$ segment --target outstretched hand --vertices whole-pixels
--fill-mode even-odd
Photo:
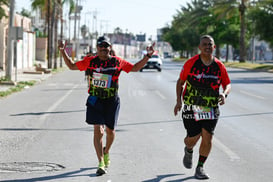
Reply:
[[[147,47],[146,49],[147,53],[149,56],[153,55],[153,54],[155,50],[154,49],[155,43],[154,41],[152,45]]]
[[[60,40],[58,42],[58,46],[59,50],[64,50],[66,48],[67,42],[68,41],[64,41]]]

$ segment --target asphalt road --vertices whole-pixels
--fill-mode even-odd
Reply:
[[[92,142],[93,128],[85,123],[85,105],[87,94],[87,86],[83,72],[69,70],[55,75],[35,86],[0,100],[0,181],[63,181],[122,182],[162,182],[197,181],[194,177],[194,168],[189,170],[184,168],[181,161],[184,147],[183,139],[186,134],[180,116],[173,116],[173,109],[175,102],[175,85],[182,65],[178,63],[164,62],[163,70],[159,73],[155,70],[147,70],[135,73],[122,73],[120,80],[121,111],[117,128],[117,135],[110,154],[112,163],[107,174],[101,177],[95,177],[97,162]],[[212,178],[207,181],[218,182],[243,182],[272,181],[273,145],[273,122],[273,101],[272,97],[273,89],[273,78],[272,73],[256,72],[250,72],[238,69],[228,69],[232,82],[232,92],[228,97],[227,104],[221,107],[221,117],[216,128],[212,151],[205,165],[206,170]],[[194,151],[194,165],[198,162],[198,147]]]

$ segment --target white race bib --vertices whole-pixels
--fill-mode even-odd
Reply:
[[[96,86],[97,87],[106,88],[110,88],[111,86],[111,84],[112,76],[110,75],[99,73],[94,72],[92,78],[92,85]]]
[[[214,111],[213,108],[209,107],[208,107],[196,106],[198,107],[194,107],[193,112],[194,110],[194,116],[196,121],[203,120],[210,120],[215,119],[214,115]]]

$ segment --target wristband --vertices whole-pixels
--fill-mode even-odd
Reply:
[[[148,54],[145,55],[149,58],[150,58],[152,57]]]

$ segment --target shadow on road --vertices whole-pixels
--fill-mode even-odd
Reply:
[[[166,181],[166,178],[170,178],[176,176],[183,175],[185,174],[168,174],[166,175],[159,175],[155,178],[143,181],[141,182],[158,182],[165,179]],[[195,177],[193,176],[189,176],[189,177],[177,179],[171,180],[171,179],[167,181],[170,182],[179,182],[186,181],[191,179],[195,179]]]
[[[21,179],[3,180],[6,182],[31,182],[44,181],[48,181],[56,179],[67,179],[67,181],[70,181],[69,178],[73,178],[82,176],[86,176],[89,177],[94,175],[96,174],[91,173],[90,169],[91,170],[96,169],[96,167],[91,167],[93,168],[82,168],[78,170],[64,173],[50,176],[37,177],[33,178]],[[83,174],[79,174],[83,172],[87,172],[87,173]],[[86,171],[90,171],[88,172]]]
[[[55,114],[66,113],[79,112],[83,112],[87,110],[74,110],[72,111],[61,111],[47,112],[32,112],[24,113],[12,114],[9,116],[18,116],[33,115],[38,115],[51,114]]]

